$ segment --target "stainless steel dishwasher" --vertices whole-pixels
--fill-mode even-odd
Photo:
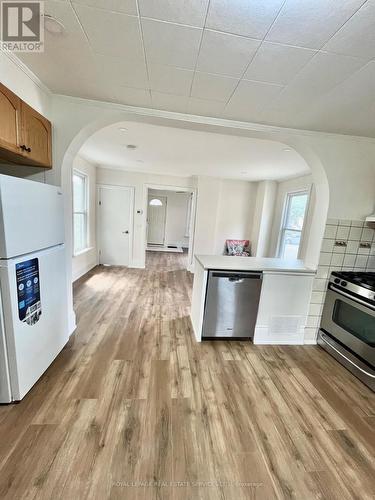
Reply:
[[[205,306],[203,324],[203,333],[202,338],[207,339],[230,338],[234,339],[241,338],[253,338],[257,315],[260,297],[262,281],[262,272],[238,272],[232,271],[228,272],[212,270],[209,271]]]

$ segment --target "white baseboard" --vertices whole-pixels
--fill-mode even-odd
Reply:
[[[317,345],[317,340],[315,339],[316,340],[310,339],[305,339],[304,341],[304,345]]]
[[[135,268],[144,269],[145,267],[145,262],[143,261],[132,261],[134,262],[130,263],[128,267],[131,268]]]

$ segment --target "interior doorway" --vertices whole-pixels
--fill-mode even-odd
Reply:
[[[99,264],[106,265],[129,266],[131,260],[133,223],[132,219],[133,209],[133,200],[134,196],[132,188],[128,187],[108,186],[100,185],[98,188],[98,229],[98,256]]]
[[[156,252],[175,252],[187,254],[187,269],[192,270],[195,211],[195,190],[192,188],[173,186],[164,186],[148,185],[146,188],[145,204],[146,224],[145,250]]]
[[[167,204],[167,196],[149,193],[148,197],[147,220],[147,245],[164,246],[166,238],[166,226]]]

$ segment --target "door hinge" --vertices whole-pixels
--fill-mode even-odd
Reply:
[[[99,203],[100,207],[102,204],[102,202],[100,200]]]

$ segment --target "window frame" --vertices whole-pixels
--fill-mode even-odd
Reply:
[[[80,255],[86,252],[90,249],[90,244],[89,237],[90,239],[89,228],[89,175],[75,168],[74,167],[72,175],[72,194],[73,192],[72,201],[72,208],[73,218],[72,222],[73,228],[73,256],[75,257]],[[74,225],[75,223],[75,214],[80,214],[84,216],[85,230],[85,247],[79,250],[76,250]],[[84,210],[75,210],[74,195],[74,176],[81,177],[84,181]]]
[[[292,191],[288,191],[285,195],[284,203],[283,208],[283,213],[279,233],[277,249],[277,258],[286,258],[281,256],[281,252],[285,245],[283,245],[284,237],[286,231],[291,231],[296,233],[300,233],[300,240],[298,248],[297,259],[300,259],[301,255],[301,249],[304,237],[305,225],[308,214],[310,200],[311,194],[311,187],[307,188]],[[287,227],[286,223],[288,219],[289,209],[291,205],[291,201],[294,196],[300,196],[302,195],[306,195],[307,199],[304,213],[302,226],[301,230],[296,229]]]

